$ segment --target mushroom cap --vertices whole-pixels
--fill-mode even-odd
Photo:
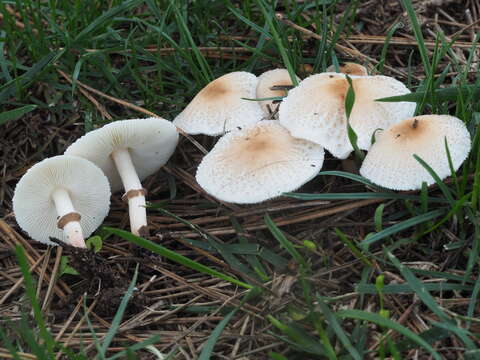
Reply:
[[[349,86],[345,74],[333,73],[322,73],[311,76],[304,80],[295,88],[289,91],[288,95],[281,103],[279,113],[279,120],[295,137],[302,138],[320,144],[336,157],[344,159],[354,150],[348,138],[345,108],[345,99]],[[357,144],[360,149],[366,150],[370,149],[372,136],[377,128],[385,129],[403,119],[413,116],[416,104],[409,102],[376,102],[375,99],[390,96],[405,94],[410,92],[405,85],[391,77],[381,76],[355,76],[351,76],[355,97],[355,102],[350,117],[350,124],[358,136]]]
[[[379,132],[375,142],[366,156],[360,170],[360,174],[374,183],[387,188],[398,190],[409,190],[420,189],[423,181],[430,185],[435,181],[427,171],[413,156],[415,154],[427,163],[441,179],[451,175],[445,144],[445,136],[455,172],[467,157],[471,147],[470,135],[463,121],[455,117],[446,115],[425,115],[407,119],[383,131]]]
[[[317,175],[323,164],[324,151],[321,146],[308,141],[293,138],[288,131],[276,121],[262,121],[244,129],[226,134],[203,159],[197,170],[196,178],[201,187],[208,193],[223,201],[237,203],[257,203],[280,195],[285,192],[293,191]]]
[[[187,133],[192,135],[199,134],[203,134],[215,136],[223,134],[227,131],[255,123],[261,119],[263,115],[261,108],[257,101],[245,100],[241,98],[255,98],[258,79],[255,75],[247,72],[233,72],[222,76],[214,80],[208,84],[198,93],[181,113],[174,119],[174,124]]]
[[[287,96],[287,90],[272,90],[271,87],[276,85],[285,86],[292,86],[293,84],[290,76],[287,69],[275,69],[274,70],[270,70],[263,73],[258,77],[258,84],[256,90],[256,98],[267,98],[272,97]],[[261,101],[260,104],[265,115],[270,115],[268,108],[269,107],[274,111],[273,104],[273,100],[268,100],[264,101]],[[297,80],[300,81],[297,75]]]
[[[364,76],[368,76],[367,68],[362,65],[356,63],[350,62],[344,62],[346,63],[342,63],[339,67],[340,73],[351,75]],[[332,65],[327,68],[327,72],[335,72],[335,67],[336,66]]]
[[[81,215],[80,223],[84,236],[88,237],[93,231],[99,227],[108,213],[110,205],[110,188],[108,180],[99,167],[87,160],[79,157],[61,155],[43,160],[30,168],[17,183],[13,198],[13,208],[17,222],[22,229],[27,232],[32,239],[51,245],[57,245],[48,239],[52,237],[68,242],[64,231],[57,227],[58,216],[52,194],[57,188],[63,188],[68,191],[70,198],[75,210]]]
[[[120,149],[128,149],[138,176],[140,180],[156,172],[161,166],[165,164],[173,153],[178,142],[178,133],[175,126],[171,122],[161,118],[145,118],[116,121],[88,133],[78,139],[66,150],[64,154],[82,157],[91,161],[102,169],[109,180],[113,192],[122,189],[122,182],[111,155],[113,151]]]

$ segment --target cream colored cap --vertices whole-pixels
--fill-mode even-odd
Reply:
[[[263,115],[261,108],[257,101],[246,100],[242,98],[252,99],[256,97],[256,89],[258,80],[256,76],[247,72],[233,72],[222,76],[211,82],[200,91],[180,114],[174,119],[174,124],[188,134],[203,134],[215,136],[260,121]]]
[[[196,178],[201,187],[208,193],[223,201],[237,203],[256,203],[279,196],[285,192],[293,191],[317,175],[323,164],[324,152],[322,147],[309,141],[293,138],[285,128],[276,121],[262,121],[256,124],[228,134],[221,138],[209,154],[204,157],[197,171]]]
[[[258,83],[256,91],[256,98],[266,98],[284,96],[288,95],[286,90],[272,90],[271,88],[274,86],[293,86],[291,78],[287,69],[276,69],[267,71],[260,75],[258,79]],[[274,111],[279,104],[275,105],[273,104],[273,100],[268,100],[264,101],[261,101],[260,104],[265,115],[269,116],[270,114],[269,110]],[[298,82],[301,78],[296,77]]]
[[[454,170],[457,170],[467,157],[471,147],[470,135],[463,121],[455,117],[446,115],[425,115],[406,119],[384,131],[379,132],[375,142],[366,156],[360,170],[360,174],[374,183],[387,188],[398,190],[409,190],[420,189],[423,181],[430,185],[435,181],[427,171],[413,156],[415,154],[427,163],[436,173],[442,179],[451,174],[445,144],[446,138]]]
[[[342,63],[339,67],[340,73],[351,75],[362,76],[368,76],[367,68],[359,64],[351,62],[344,62],[346,63]],[[335,67],[336,66],[332,65],[327,68],[327,72],[335,72]]]
[[[349,86],[346,75],[337,73],[323,73],[310,76],[289,92],[288,96],[281,102],[279,113],[279,121],[296,137],[306,139],[324,146],[335,157],[343,159],[349,156],[353,149],[348,138],[345,108],[345,99]],[[360,149],[366,150],[370,149],[372,134],[379,128],[385,129],[398,122],[413,115],[415,108],[415,103],[405,102],[376,102],[375,99],[390,96],[405,94],[410,92],[402,83],[390,77],[382,76],[355,76],[351,76],[355,97],[355,102],[350,117],[350,124],[358,137],[357,143]]]

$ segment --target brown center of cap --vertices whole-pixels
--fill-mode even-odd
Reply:
[[[226,93],[229,91],[228,87],[224,83],[223,79],[219,79],[221,80],[216,80],[207,85],[200,93],[201,96],[206,99],[213,99]]]
[[[139,196],[144,196],[147,194],[147,190],[144,188],[140,189],[132,189],[125,193],[122,197],[122,201],[127,202],[128,200],[128,199]]]
[[[76,221],[80,221],[81,217],[81,216],[79,213],[75,212],[72,212],[68,213],[59,218],[59,219],[57,222],[57,226],[58,228],[63,230],[63,229],[69,222]]]

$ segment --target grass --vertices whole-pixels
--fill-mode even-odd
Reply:
[[[0,357],[19,359],[55,359],[61,351],[67,359],[165,358],[338,359],[433,357],[477,359],[480,355],[480,260],[480,119],[478,61],[478,25],[468,26],[464,7],[448,1],[437,8],[409,0],[372,7],[368,2],[331,0],[274,2],[265,0],[199,0],[192,2],[157,0],[66,1],[0,0],[0,153],[2,177],[0,184],[0,258],[0,322]],[[69,267],[75,263],[75,254],[30,243],[15,223],[10,203],[15,184],[29,166],[42,159],[60,153],[81,134],[110,121],[155,113],[172,120],[207,82],[230,71],[250,71],[256,74],[281,66],[303,78],[345,60],[354,60],[407,83],[413,94],[387,101],[415,100],[418,113],[449,113],[462,119],[470,130],[473,144],[470,156],[455,175],[419,192],[398,193],[379,188],[360,176],[342,170],[338,161],[328,157],[319,176],[299,191],[254,207],[221,204],[200,192],[193,177],[202,153],[185,138],[168,166],[147,181],[151,206],[149,213],[155,236],[142,240],[124,231],[124,205],[114,196],[111,214],[99,232],[104,246],[90,264],[96,273],[111,272],[122,287],[77,275],[58,275],[62,256],[69,256]],[[209,150],[216,140],[200,136],[195,139]],[[475,24],[478,8],[471,6]],[[370,35],[383,34],[380,43]],[[431,19],[434,31],[424,25]],[[445,20],[442,10],[454,18]]]

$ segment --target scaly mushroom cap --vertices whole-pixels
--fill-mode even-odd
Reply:
[[[84,237],[88,237],[101,224],[108,213],[110,204],[110,188],[107,178],[99,168],[89,161],[78,157],[61,155],[43,160],[30,168],[24,175],[17,184],[13,198],[13,208],[17,222],[22,229],[27,232],[32,239],[51,245],[57,245],[48,239],[53,237],[68,243],[65,232],[57,226],[58,216],[52,196],[53,192],[59,188],[67,190],[76,212],[81,215],[80,222]]]
[[[258,80],[256,76],[247,72],[232,72],[218,78],[211,82],[200,91],[180,114],[174,119],[174,124],[187,133],[192,134],[220,135],[228,131],[254,123],[260,120],[263,114],[258,102],[249,100],[241,99],[246,97],[251,99],[256,97],[256,89]]]
[[[271,88],[274,86],[292,86],[293,84],[290,76],[287,69],[273,69],[265,72],[259,76],[258,80],[258,84],[256,90],[256,98],[266,98],[284,96],[288,95],[286,90],[272,90]],[[265,115],[270,115],[269,108],[273,111],[277,105],[273,106],[273,100],[268,100],[264,101],[261,101],[260,104]],[[297,76],[297,80],[300,81],[300,80]]]
[[[128,149],[137,173],[140,180],[156,172],[161,166],[165,164],[173,153],[178,142],[178,133],[175,126],[171,122],[161,118],[148,118],[144,119],[134,119],[112,122],[81,137],[66,150],[65,154],[82,157],[91,161],[101,168],[108,178],[113,192],[122,189],[122,182],[111,156],[112,152],[119,149]]]
[[[347,132],[347,120],[345,110],[345,99],[349,86],[346,75],[337,73],[324,73],[311,76],[304,80],[295,88],[289,91],[288,95],[281,103],[279,113],[279,121],[296,137],[306,139],[319,144],[324,147],[337,158],[344,159],[353,151]],[[415,108],[415,103],[405,102],[376,102],[375,99],[409,93],[408,89],[400,82],[390,77],[382,76],[351,76],[355,97],[355,102],[350,117],[350,124],[358,136],[357,143],[360,149],[366,150],[370,149],[372,136],[377,128],[385,129],[394,124],[413,115]]]
[[[257,203],[280,195],[285,192],[293,191],[314,177],[319,171],[323,165],[324,151],[321,146],[304,140],[293,138],[286,129],[276,121],[263,121],[238,131],[227,134],[219,140],[210,153],[205,156],[198,168],[196,178],[201,187],[210,194],[221,200],[236,203]]]
[[[456,117],[445,115],[425,115],[407,119],[379,133],[375,142],[366,156],[360,170],[360,174],[374,183],[387,188],[398,190],[409,190],[420,189],[423,180],[429,185],[434,183],[434,180],[427,171],[413,156],[415,154],[427,163],[436,173],[442,179],[451,174],[445,144],[446,138],[453,166],[456,171],[467,157],[471,147],[470,135],[464,123]]]
[[[339,67],[340,73],[351,75],[362,76],[368,76],[368,74],[367,69],[363,66],[359,64],[351,62],[344,62],[346,63],[342,63]],[[335,72],[335,67],[336,66],[332,65],[327,68],[327,72]]]

